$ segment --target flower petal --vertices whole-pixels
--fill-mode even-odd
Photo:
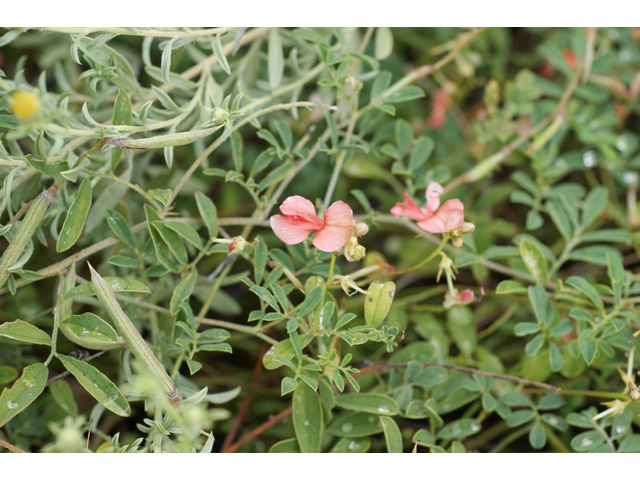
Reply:
[[[430,216],[437,210],[440,205],[440,196],[444,193],[444,189],[441,184],[433,181],[428,184],[425,192],[425,196],[427,200],[426,208],[429,215]]]
[[[425,210],[420,209],[407,192],[404,192],[404,197],[406,204],[399,202],[390,210],[390,213],[394,215],[394,218],[398,218],[400,216],[405,216],[412,220],[416,220],[418,221],[425,220],[431,216],[424,211]]]
[[[285,243],[291,245],[299,243],[305,240],[312,232],[317,230],[309,222],[299,221],[279,215],[273,215],[270,219],[270,223],[273,230],[277,237]]]
[[[464,206],[459,199],[451,199],[444,203],[432,217],[417,223],[420,228],[431,233],[443,233],[451,231],[449,230],[460,228],[464,220]]]
[[[317,249],[327,252],[333,252],[338,250],[344,246],[352,235],[356,222],[353,216],[352,209],[345,203],[341,201],[337,201],[330,206],[324,214],[324,225],[315,237],[312,243]]]
[[[291,196],[284,200],[284,201],[280,207],[281,212],[288,218],[300,222],[307,222],[313,226],[313,231],[322,229],[323,223],[317,216],[315,208],[312,202],[305,198],[297,195],[295,196]]]

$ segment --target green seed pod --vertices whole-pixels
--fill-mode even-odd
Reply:
[[[54,314],[55,323],[59,325],[60,330],[68,340],[84,348],[95,350],[108,350],[121,347],[125,345],[124,340],[118,335],[116,342],[100,340],[95,338],[87,337],[82,337],[75,333],[69,325],[64,322],[72,317],[72,299],[61,300],[61,301]],[[70,268],[62,283],[60,299],[64,299],[65,295],[75,286],[75,262]]]
[[[141,363],[147,371],[150,374],[161,380],[169,397],[176,405],[180,404],[177,391],[174,383],[163,366],[154,354],[131,321],[124,312],[117,301],[113,292],[104,279],[88,264],[91,272],[91,276],[94,290],[98,299],[106,309],[113,321],[119,334],[120,334],[133,354]]]
[[[48,190],[38,195],[25,216],[15,236],[5,251],[0,259],[0,287],[3,286],[10,274],[9,270],[18,260],[42,219],[45,213],[52,201],[52,195]]]
[[[162,135],[148,138],[138,139],[121,138],[111,139],[106,139],[104,143],[114,145],[119,148],[132,149],[139,149],[160,148],[186,145],[194,142],[199,139],[207,137],[225,125],[218,125],[211,128],[203,130],[183,132],[174,134]]]

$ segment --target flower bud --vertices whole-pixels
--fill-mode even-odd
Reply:
[[[445,293],[445,300],[443,304],[444,308],[447,309],[455,305],[465,305],[470,303],[474,301],[475,297],[474,292],[470,289],[465,290],[461,292],[456,289],[454,289],[453,293],[449,292]]]
[[[461,234],[467,234],[472,232],[475,230],[475,226],[473,223],[467,222],[463,222],[463,223],[459,229],[458,229]]]
[[[357,237],[351,236],[344,248],[344,256],[349,262],[353,262],[362,260],[366,255],[366,248],[358,244]]]
[[[462,236],[455,236],[457,237],[452,237],[452,245],[456,248],[458,249],[462,247],[463,243],[464,243],[462,238],[460,237]]]
[[[362,222],[357,222],[355,228],[355,234],[359,237],[363,236],[367,234],[369,230],[369,226],[366,223]]]
[[[212,119],[211,121],[215,124],[223,124],[228,121],[230,112],[223,108],[217,107],[215,107],[212,111]]]
[[[363,83],[358,79],[352,76],[348,76],[345,80],[346,85],[352,88],[354,93],[355,93],[359,92],[362,88],[363,87]]]
[[[231,242],[228,250],[228,254],[231,255],[239,252],[243,250],[246,245],[246,240],[241,236],[236,236],[231,239]]]

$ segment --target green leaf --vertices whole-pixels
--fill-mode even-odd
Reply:
[[[108,276],[103,277],[103,278],[114,292],[124,292],[147,293],[151,293],[148,287],[139,281],[127,278]],[[70,290],[64,298],[64,300],[95,295],[93,287],[93,283],[89,281]]]
[[[591,224],[604,210],[608,202],[608,190],[604,187],[598,186],[589,193],[586,198],[585,201],[582,214],[582,226],[585,227]]]
[[[557,228],[563,238],[568,241],[570,238],[573,230],[570,219],[560,203],[552,200],[553,201],[547,201],[545,205],[547,211]]]
[[[218,233],[217,222],[217,209],[211,199],[201,192],[196,192],[195,196],[198,209],[202,219],[207,228],[210,237],[216,237]]]
[[[263,357],[263,364],[265,369],[272,370],[280,367],[284,364],[276,360],[279,355],[290,361],[295,355],[292,344],[291,339],[289,338],[278,343],[269,349]],[[315,337],[310,333],[299,335],[300,344],[301,348],[305,348],[311,341]]]
[[[500,282],[496,288],[496,294],[527,294],[527,289],[520,282],[513,280],[505,280]]]
[[[28,406],[44,391],[48,377],[48,368],[42,363],[37,363],[24,368],[22,376],[14,382],[13,386],[9,389],[3,389],[0,399],[0,427],[4,426],[5,424]]]
[[[30,155],[28,155],[25,157],[28,164],[43,174],[49,176],[54,176],[59,174],[70,169],[66,161],[56,164],[47,164],[43,162],[37,161],[32,159]]]
[[[388,453],[403,453],[403,444],[402,435],[398,426],[392,418],[384,416],[381,416],[379,420],[382,425],[383,429]]]
[[[169,203],[172,193],[172,189],[154,189],[147,192],[148,196],[160,202],[165,206]]]
[[[600,309],[600,311],[604,312],[604,305],[602,300],[596,289],[587,280],[582,277],[576,276],[570,276],[566,281],[567,284],[575,288],[590,299],[592,303]]]
[[[398,103],[405,102],[413,100],[424,97],[425,95],[424,91],[420,87],[413,85],[409,85],[411,86],[404,87],[392,93],[385,98],[385,101],[389,103]]]
[[[524,239],[520,242],[519,248],[522,259],[527,269],[532,275],[539,286],[545,286],[547,279],[547,261],[539,247],[534,243],[528,240]]]
[[[197,271],[193,268],[188,275],[182,279],[180,283],[175,288],[170,301],[170,312],[173,316],[177,314],[183,302],[187,301],[191,295],[195,286],[197,278]]]
[[[417,140],[415,145],[412,150],[409,159],[409,169],[415,173],[428,159],[431,155],[434,149],[434,142],[430,137],[420,136]]]
[[[130,126],[132,123],[132,107],[130,99],[126,91],[120,89],[114,105],[114,109],[112,119],[112,125],[123,125]],[[115,170],[120,160],[123,153],[123,150],[119,148],[113,148],[111,152],[111,171]]]
[[[579,451],[589,451],[594,449],[603,444],[606,440],[602,434],[598,431],[594,430],[592,431],[584,432],[574,437],[571,441],[571,445],[574,450]]]
[[[529,322],[521,322],[516,324],[514,328],[514,332],[516,336],[524,336],[536,333],[540,331],[540,327],[537,323]]]
[[[120,416],[129,416],[131,412],[128,402],[113,382],[92,365],[69,356],[57,354],[57,356],[66,368],[91,395],[107,409]]]
[[[438,438],[447,440],[464,438],[476,434],[480,431],[481,425],[477,420],[471,419],[460,419],[447,424],[442,428],[438,434]]]
[[[364,453],[368,451],[371,445],[370,439],[366,437],[360,438],[341,438],[334,446],[331,450],[331,453]]]
[[[153,221],[152,224],[154,228],[158,231],[162,239],[169,248],[169,249],[181,265],[186,265],[188,261],[188,253],[180,236],[176,232],[169,228],[161,221]]]
[[[625,275],[622,260],[619,255],[613,255],[608,253],[606,254],[607,266],[607,271],[614,294],[615,305],[619,306],[622,298],[623,284]]]
[[[426,408],[424,399],[416,399],[411,401],[407,407],[405,412],[404,417],[408,418],[417,419],[427,418],[431,415],[431,411],[427,408]]]
[[[297,439],[294,438],[290,439],[284,440],[275,444],[269,449],[269,453],[301,453],[300,450]]]
[[[261,239],[259,237],[257,243],[255,244],[254,257],[254,274],[256,283],[259,284],[261,283],[263,278],[266,265],[268,258],[268,249],[265,242]]]
[[[284,57],[281,39],[277,28],[271,28],[269,32],[268,43],[268,72],[269,84],[272,90],[274,90],[280,86],[282,80],[284,68]]]
[[[57,252],[66,251],[74,245],[80,236],[82,232],[92,201],[92,189],[90,180],[87,176],[82,182],[71,205],[57,241]]]
[[[18,375],[18,371],[14,367],[6,365],[0,365],[0,385],[6,384],[11,382],[15,380]]]
[[[382,284],[378,283],[370,284],[367,295],[365,299],[365,304],[364,311],[366,324],[378,328],[388,315],[396,290],[395,282],[386,282]]]
[[[578,341],[578,345],[581,353],[588,366],[595,359],[598,349],[598,344],[595,339],[593,331],[589,329],[585,329],[581,334]]]
[[[234,165],[234,169],[238,172],[241,172],[243,167],[243,143],[242,136],[237,131],[232,133],[230,137],[230,141],[232,153],[232,157]]]
[[[459,306],[447,309],[447,328],[456,345],[465,356],[471,356],[477,344],[476,329],[472,311],[468,307]]]
[[[0,327],[0,335],[18,341],[36,344],[51,346],[51,339],[49,335],[41,329],[21,320],[15,320],[17,321],[3,323]]]
[[[134,250],[136,249],[136,244],[128,224],[124,217],[118,212],[114,210],[107,210],[105,215],[109,226],[113,232],[121,241]]]
[[[383,428],[378,415],[361,412],[353,414],[347,415],[333,422],[329,427],[329,431],[332,435],[340,437],[363,437],[372,435],[383,432]]]
[[[549,359],[552,372],[557,372],[561,370],[563,366],[564,362],[563,357],[562,359],[562,354],[559,348],[555,343],[551,342],[549,345]]]
[[[529,299],[533,309],[536,318],[539,325],[543,326],[548,324],[551,319],[547,318],[547,313],[548,305],[546,291],[541,287],[537,286],[535,287],[529,287],[528,290]]]
[[[117,344],[124,344],[123,340],[119,338],[116,332],[111,325],[98,316],[92,313],[87,312],[80,315],[73,315],[62,322],[60,326],[68,327],[74,334],[81,338],[95,340],[106,343]]]
[[[218,343],[220,344],[208,345],[200,345],[197,349],[197,351],[220,352],[228,353],[232,353],[232,349],[230,345],[227,343]]]
[[[220,32],[213,37],[212,43],[212,49],[220,65],[225,72],[229,75],[231,75],[231,71],[225,54],[223,48],[220,38]]]
[[[20,122],[16,116],[12,115],[0,115],[0,128],[15,129],[19,127],[20,126]]]
[[[273,170],[261,181],[259,183],[260,186],[259,191],[263,191],[270,186],[281,181],[286,178],[293,169],[293,164],[289,163],[284,163]]]
[[[381,60],[385,59],[390,56],[393,51],[393,36],[390,27],[376,27],[374,55],[376,59]]]
[[[623,453],[640,453],[640,434],[633,434],[624,439],[619,445],[618,452]]]
[[[506,424],[510,427],[514,427],[519,426],[528,422],[534,418],[535,414],[533,410],[527,409],[522,410],[517,410],[511,413],[507,419]]]
[[[433,367],[428,367],[422,370],[418,376],[412,382],[417,386],[424,388],[430,388],[436,385],[440,384],[445,380],[446,376],[446,371],[444,368],[437,366],[431,366]]]
[[[300,307],[299,315],[303,317],[309,314],[317,307],[324,297],[324,290],[323,286],[317,286],[310,290]]]
[[[530,445],[535,449],[538,450],[542,449],[547,443],[547,436],[544,427],[539,421],[535,421],[529,433],[528,437]]]
[[[288,123],[279,119],[276,123],[276,128],[280,137],[281,138],[286,149],[289,150],[291,149],[293,143],[292,132],[291,128]]]
[[[321,402],[317,393],[309,386],[304,382],[299,384],[294,393],[292,403],[294,428],[300,449],[301,453],[319,453],[320,451],[323,429],[323,414]]]
[[[509,406],[516,407],[526,407],[530,406],[529,398],[525,395],[519,392],[507,392],[502,397],[502,402]]]
[[[285,377],[282,379],[281,386],[281,396],[283,396],[295,390],[298,384],[298,382],[294,379],[290,377]]]
[[[74,398],[71,388],[65,379],[59,379],[49,385],[49,390],[54,400],[68,415],[77,416],[79,411],[78,406]]]
[[[107,261],[110,264],[126,268],[137,268],[141,266],[141,264],[139,260],[135,258],[130,257],[121,255],[117,255],[109,258]]]
[[[360,394],[345,394],[337,396],[334,405],[350,410],[366,412],[381,415],[395,415],[399,414],[399,407],[397,403],[394,399],[382,394],[369,394],[364,393]]]
[[[190,372],[190,376],[196,373],[202,368],[202,364],[192,359],[187,359],[186,361]]]

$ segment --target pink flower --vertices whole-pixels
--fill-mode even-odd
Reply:
[[[279,208],[284,215],[273,215],[270,219],[271,226],[277,237],[285,243],[290,245],[297,244],[303,241],[313,232],[318,232],[312,242],[315,247],[326,252],[335,252],[344,246],[352,235],[356,222],[351,208],[345,203],[341,201],[335,202],[324,212],[324,221],[317,217],[314,206],[312,202],[300,196],[291,196],[286,199]]]
[[[454,229],[459,229],[462,225],[464,221],[464,204],[458,199],[452,199],[447,201],[430,217],[424,220],[418,221],[417,225],[422,229],[431,233],[446,233]]]
[[[438,182],[430,182],[426,189],[425,196],[427,200],[427,205],[423,208],[418,207],[416,203],[411,198],[407,192],[404,193],[405,204],[399,202],[389,211],[397,218],[402,215],[406,216],[412,220],[421,221],[431,218],[440,205],[440,196],[444,191],[443,187]]]

